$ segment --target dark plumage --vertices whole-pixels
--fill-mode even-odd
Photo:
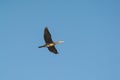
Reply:
[[[63,42],[64,41],[53,42],[51,35],[47,27],[45,27],[44,32],[44,39],[46,44],[42,46],[38,46],[40,47],[38,48],[47,47],[49,51],[53,52],[54,54],[58,54],[58,52],[56,48],[55,47],[56,44],[59,44]]]

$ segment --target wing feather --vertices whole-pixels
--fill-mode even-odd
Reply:
[[[47,27],[46,27],[44,31],[44,39],[46,43],[52,43],[53,41],[51,37],[51,35]]]
[[[53,47],[48,47],[48,50],[56,54],[58,54],[58,52],[56,48],[54,47],[56,46],[51,46]]]

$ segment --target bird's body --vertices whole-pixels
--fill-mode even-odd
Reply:
[[[49,51],[50,51],[56,54],[58,53],[57,49],[55,47],[56,44],[59,44],[63,42],[64,41],[53,42],[52,37],[51,39],[51,35],[47,27],[45,27],[44,32],[44,39],[46,44],[42,46],[40,46],[37,48],[47,47]]]

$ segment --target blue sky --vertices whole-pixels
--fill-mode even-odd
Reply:
[[[58,0],[18,0],[1,0],[0,3],[0,45],[0,80],[120,80],[120,0]],[[44,44],[43,33],[45,26],[49,26],[48,27],[51,33],[54,41],[60,40],[64,40],[64,43],[56,46],[58,50],[59,54],[55,55],[51,53],[45,48],[40,49],[37,47]]]

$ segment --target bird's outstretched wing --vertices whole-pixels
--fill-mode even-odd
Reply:
[[[48,50],[54,53],[54,54],[58,54],[57,49],[56,50],[55,46],[50,46],[52,47],[48,47]]]
[[[53,43],[53,41],[50,33],[47,27],[45,27],[44,32],[44,39],[47,45],[47,43],[50,44],[48,43]],[[50,46],[52,47],[48,47],[48,50],[54,53],[54,54],[58,54],[57,49],[56,50],[55,46]]]
[[[45,27],[44,34],[44,39],[46,43],[52,43],[53,42],[51,36],[51,35],[47,27]]]

